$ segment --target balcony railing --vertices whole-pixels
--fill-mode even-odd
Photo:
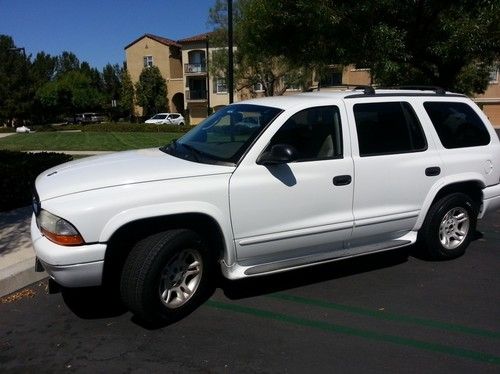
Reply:
[[[207,91],[205,90],[187,90],[185,93],[185,97],[187,101],[206,101],[207,99]]]
[[[184,64],[184,72],[187,73],[206,73],[206,64],[204,63],[186,63],[188,64]]]

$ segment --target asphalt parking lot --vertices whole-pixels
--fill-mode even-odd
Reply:
[[[46,280],[2,299],[0,303],[0,368],[3,373],[18,372],[160,372],[247,373],[402,372],[465,373],[500,372],[500,210],[480,223],[479,229],[484,235],[472,244],[465,256],[453,261],[429,262],[401,250],[268,277],[222,284],[208,302],[185,319],[173,325],[157,329],[151,329],[141,325],[128,313],[92,293],[48,294]]]

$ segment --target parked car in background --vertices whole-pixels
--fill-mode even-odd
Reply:
[[[16,128],[16,133],[30,133],[31,131],[28,127],[24,126],[21,126]]]
[[[88,113],[84,113],[76,114],[74,117],[66,118],[66,122],[69,124],[79,124],[96,123],[100,123],[106,121],[106,117],[97,113],[91,112],[86,112]]]
[[[181,114],[177,113],[159,113],[144,122],[147,124],[164,124],[175,125],[184,126],[185,122],[184,118]]]

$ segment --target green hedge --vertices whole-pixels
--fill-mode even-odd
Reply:
[[[77,127],[84,132],[153,132],[184,133],[188,131],[191,127],[185,126],[166,125],[144,124],[123,123],[117,122],[119,123],[112,123],[90,124]],[[74,127],[72,126],[64,126],[64,130],[71,129]]]
[[[61,153],[28,153],[13,151],[8,151],[0,150],[0,211],[4,211],[21,207],[26,206],[31,204],[32,192],[35,179],[40,173],[56,165],[73,160],[72,156]]]
[[[56,125],[52,124],[46,125],[34,125],[28,126],[32,131],[41,132],[66,131],[79,130],[83,132],[145,132],[178,133],[185,133],[192,128],[188,126],[162,125],[148,124],[141,123],[141,124],[125,122],[107,122],[109,123],[91,124],[79,125],[75,124],[67,125]],[[4,128],[0,127],[0,132],[15,132],[15,128]]]

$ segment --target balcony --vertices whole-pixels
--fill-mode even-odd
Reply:
[[[187,102],[203,102],[207,101],[207,91],[205,90],[186,90],[185,93],[185,97]]]
[[[184,70],[185,74],[206,74],[206,64],[204,63],[186,63],[188,64],[184,64]]]

